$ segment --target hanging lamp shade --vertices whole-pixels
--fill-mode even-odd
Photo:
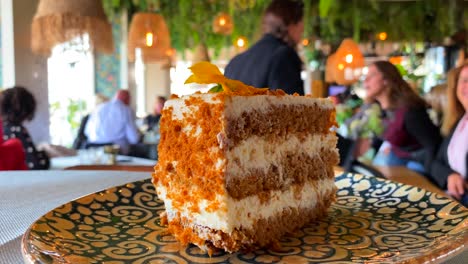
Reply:
[[[222,12],[217,15],[213,21],[213,32],[218,34],[225,35],[229,35],[232,33],[234,26],[231,16],[223,12]]]
[[[38,7],[31,26],[31,48],[34,53],[45,55],[50,55],[53,48],[58,44],[66,42],[78,37],[88,34],[91,47],[100,52],[109,53],[113,53],[113,46],[112,29],[103,10],[102,2],[94,0],[40,0]]]
[[[140,49],[142,60],[146,63],[156,62],[168,59],[168,53],[171,49],[169,32],[164,19],[161,15],[152,13],[145,13],[141,12],[134,15],[130,26],[128,41],[128,53],[129,61],[134,62],[136,49]]]
[[[352,39],[347,38],[343,40],[340,46],[336,52],[334,58],[334,64],[332,72],[336,82],[341,85],[349,85],[359,80],[363,68],[365,64],[363,55],[358,46]]]
[[[236,48],[237,52],[242,52],[246,50],[248,45],[248,39],[244,36],[240,36],[235,40],[234,45]]]

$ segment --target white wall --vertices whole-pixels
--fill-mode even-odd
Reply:
[[[169,68],[159,63],[154,63],[150,64],[145,64],[145,71],[145,102],[141,102],[145,104],[145,111],[148,113],[152,113],[154,107],[155,101],[156,96],[163,96],[169,99],[170,93],[170,86],[171,84]]]
[[[44,141],[49,141],[49,106],[48,97],[47,74],[47,58],[33,54],[30,47],[31,37],[31,23],[37,7],[38,0],[1,0],[3,6],[3,2],[12,2],[13,25],[14,47],[9,47],[9,53],[14,55],[14,84],[26,87],[34,94],[37,102],[37,107],[34,119],[26,125],[35,143],[37,144]],[[2,12],[6,11],[2,7]]]
[[[13,5],[12,0],[0,0],[0,16],[2,20],[1,27],[2,49],[0,54],[0,58],[2,61],[2,67],[3,87],[12,87],[15,83],[14,58],[15,60],[14,53],[13,22]]]

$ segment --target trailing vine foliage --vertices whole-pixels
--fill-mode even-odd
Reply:
[[[103,0],[103,5],[108,15],[111,16],[119,15],[123,10],[127,10],[129,21],[135,12],[156,12],[161,13],[164,17],[168,26],[171,36],[171,43],[174,48],[179,51],[183,51],[186,49],[193,49],[200,44],[204,44],[215,51],[215,58],[223,47],[231,46],[239,36],[245,36],[249,41],[253,41],[258,38],[261,15],[270,0],[198,0],[194,1],[190,0]],[[234,29],[232,34],[227,36],[214,33],[212,27],[213,19],[221,12],[227,12],[232,16],[234,23]]]
[[[463,19],[462,11],[462,22],[457,21],[457,17],[454,13],[468,9],[468,2],[459,0],[390,1],[374,0],[304,0],[305,12],[304,20],[305,26],[304,37],[309,38],[314,37],[333,44],[339,44],[343,38],[352,37],[357,41],[365,41],[374,40],[377,33],[383,31],[387,32],[389,41],[423,41],[440,42],[443,38],[455,33],[457,29],[466,28],[468,19]],[[102,0],[105,10],[109,16],[116,16],[126,9],[130,19],[135,12],[143,11],[160,12],[164,17],[171,33],[172,46],[179,51],[195,48],[200,43],[204,44],[215,51],[215,57],[222,47],[231,46],[237,37],[244,36],[252,43],[260,37],[260,23],[263,11],[271,0],[124,0]],[[212,21],[219,12],[227,12],[232,16],[234,23],[234,32],[228,36],[220,35],[213,32],[212,27]]]
[[[376,33],[384,31],[388,33],[388,40],[399,41],[418,41],[441,42],[443,38],[454,34],[457,30],[467,27],[468,19],[462,17],[458,22],[457,10],[466,10],[468,5],[467,1],[454,0],[440,1],[440,0],[406,1],[356,0],[312,0],[310,16],[319,15],[320,19],[312,20],[311,29],[320,29],[308,33],[317,35],[326,41],[335,42],[346,37],[353,37],[357,41],[375,40]]]

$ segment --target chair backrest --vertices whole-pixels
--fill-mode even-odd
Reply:
[[[76,165],[78,166],[74,166],[65,168],[65,170],[99,170],[125,171],[146,172],[154,172],[154,166],[138,165]]]
[[[346,171],[344,172],[349,172],[351,168],[352,164],[355,159],[354,155],[356,147],[356,141],[351,139],[345,138],[337,133],[338,138],[337,147],[339,151],[340,161],[339,166],[340,166]]]
[[[1,145],[4,141],[3,136],[3,125],[1,117],[0,120],[0,143]]]
[[[22,143],[19,139],[11,139],[4,141],[2,135],[2,143],[0,143],[0,171],[9,170],[27,170],[26,162],[26,158]]]
[[[21,141],[17,139],[12,139],[5,141],[3,137],[3,125],[0,117],[0,171],[5,170],[27,170],[25,153]]]

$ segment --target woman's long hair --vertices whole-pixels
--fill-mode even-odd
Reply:
[[[464,115],[465,111],[464,107],[459,100],[457,96],[457,85],[461,72],[463,68],[468,67],[468,62],[465,61],[461,66],[453,69],[448,72],[447,77],[447,103],[446,107],[444,111],[443,121],[441,130],[444,135],[448,135],[460,118]]]
[[[391,108],[405,107],[414,108],[427,107],[427,103],[416,93],[402,77],[400,73],[396,67],[391,63],[387,61],[377,61],[373,63],[383,76],[383,78],[386,82],[389,89],[389,99]]]
[[[264,33],[268,33],[282,40],[292,47],[295,47],[296,43],[291,39],[288,33],[288,26],[292,24],[296,24],[300,22],[303,18],[303,2],[299,0],[273,0],[270,4],[265,10],[263,17],[262,24]]]

